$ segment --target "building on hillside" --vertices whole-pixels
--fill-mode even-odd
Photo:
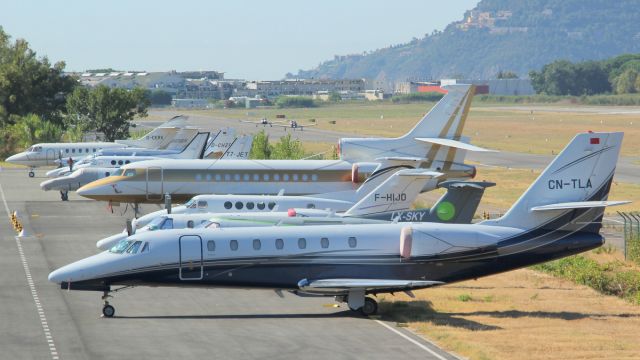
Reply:
[[[365,83],[363,79],[285,79],[287,80],[269,81],[250,81],[246,83],[244,90],[244,95],[251,96],[276,97],[283,95],[298,95],[311,96],[318,92],[325,91],[330,93],[343,91],[360,92],[364,91],[365,87]]]
[[[172,106],[176,108],[200,109],[205,109],[210,107],[210,103],[205,99],[178,99],[174,98],[172,101]]]

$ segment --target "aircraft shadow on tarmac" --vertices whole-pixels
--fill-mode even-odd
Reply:
[[[214,320],[237,319],[311,319],[315,318],[320,319],[334,318],[355,317],[353,312],[348,310],[332,313],[298,314],[232,314],[210,315],[167,315],[131,316],[114,316],[113,319],[170,319],[168,320],[177,319]]]

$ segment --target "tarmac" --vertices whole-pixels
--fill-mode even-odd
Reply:
[[[282,299],[275,292],[248,290],[177,288],[135,288],[115,293],[110,302],[116,309],[115,318],[101,318],[101,292],[65,291],[47,280],[49,272],[63,265],[96,253],[95,242],[103,237],[121,231],[131,211],[122,214],[123,208],[114,207],[112,214],[103,203],[85,200],[70,192],[70,201],[62,203],[57,192],[43,192],[38,185],[43,179],[44,170],[36,170],[36,178],[28,178],[26,169],[1,169],[0,178],[0,256],[0,359],[162,359],[166,358],[279,359],[453,359],[457,358],[397,324],[353,315],[344,307],[334,307],[332,298],[300,298],[286,293]],[[18,238],[8,218],[16,210],[28,236]],[[142,210],[147,212],[155,210],[156,206],[145,206]]]

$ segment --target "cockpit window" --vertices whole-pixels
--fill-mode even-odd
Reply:
[[[30,150],[30,151],[35,152],[41,152],[42,150],[42,146],[33,146]]]
[[[120,169],[116,170],[113,174],[113,176],[122,176],[124,171],[124,169]]]
[[[162,229],[173,229],[173,219],[171,218],[166,218],[166,220],[162,223],[161,228]]]
[[[119,242],[109,250],[109,252],[119,254],[123,253],[123,252],[134,242],[129,240],[125,239]]]
[[[142,241],[135,241],[126,251],[126,253],[131,254],[136,254],[142,244]]]
[[[163,216],[164,217],[160,217],[156,218],[149,222],[149,223],[147,226],[149,230],[156,230],[160,228],[162,224],[162,223],[168,218]]]
[[[193,200],[188,201],[185,205],[186,209],[187,208],[193,209],[196,208],[196,201],[192,199]]]
[[[123,174],[123,176],[129,176],[127,177],[134,176],[136,175],[136,170],[134,169],[126,169]]]
[[[149,243],[147,242],[145,242],[143,247],[141,251],[141,253],[149,252]]]
[[[206,208],[207,208],[208,204],[207,205],[207,201],[201,200],[199,201],[198,201],[197,205],[199,209]]]

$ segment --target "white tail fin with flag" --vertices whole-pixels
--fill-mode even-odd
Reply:
[[[183,116],[177,116],[155,128],[148,133],[137,139],[117,140],[115,141],[116,143],[128,146],[139,147],[150,149],[163,149],[167,147],[179,133],[180,129],[186,126],[187,117]]]
[[[605,206],[619,205],[626,202],[606,202],[622,143],[623,132],[605,132],[593,133],[579,133],[552,162],[529,188],[501,218],[486,221],[482,224],[529,229],[541,227],[554,227],[553,221],[570,212],[575,212],[570,222],[584,231],[598,232],[600,228],[600,222]],[[594,224],[586,229],[585,224]],[[567,226],[565,220],[563,226]]]

